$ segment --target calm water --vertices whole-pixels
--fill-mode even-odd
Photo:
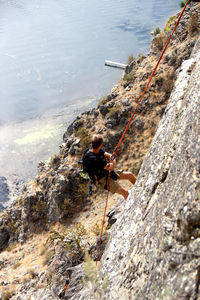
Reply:
[[[0,104],[0,176],[10,177],[15,176],[27,180],[36,173],[36,165],[39,160],[48,158],[61,143],[62,135],[68,121],[75,115],[89,105],[94,105],[95,100],[108,93],[112,87],[121,77],[122,71],[103,66],[105,59],[126,63],[128,57],[131,53],[135,55],[148,52],[151,39],[150,32],[157,27],[163,28],[168,18],[179,10],[179,0],[145,0],[141,1],[133,0],[85,0],[0,0]]]

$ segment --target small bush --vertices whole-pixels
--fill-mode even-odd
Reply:
[[[86,234],[87,233],[85,228],[82,224],[78,223],[69,231],[68,237],[72,239],[75,244],[76,248],[81,251],[83,251],[82,246],[82,239]]]
[[[134,62],[135,58],[133,55],[133,54],[132,54],[128,56],[127,62],[128,66],[133,60]]]
[[[163,80],[162,88],[165,93],[166,100],[167,99],[169,98],[171,93],[174,86],[175,77],[174,79],[173,75],[169,75],[169,76],[164,79],[166,80]]]
[[[60,160],[59,156],[58,156],[55,154],[53,154],[50,159],[50,165],[53,166],[53,165],[58,163]]]
[[[102,105],[105,105],[107,102],[107,98],[108,97],[104,96],[100,98],[98,102],[98,107]]]
[[[199,32],[200,27],[198,17],[198,13],[194,13],[190,15],[189,23],[188,24],[188,28],[190,35],[192,35]]]
[[[108,283],[108,277],[107,275],[103,278],[100,272],[99,267],[101,265],[97,266],[96,267],[96,262],[92,260],[87,252],[86,251],[85,258],[85,259],[83,263],[83,268],[86,275],[86,277],[81,279],[83,280],[83,282],[86,287],[90,292],[90,294],[92,297],[92,299],[99,300],[104,299],[104,296],[107,289]]]
[[[115,106],[110,108],[109,109],[109,117],[112,118],[116,118],[116,116],[120,114],[120,116],[122,112],[121,107],[117,106]]]
[[[92,231],[96,236],[99,236],[101,232],[101,229],[99,224],[97,223],[93,226]]]
[[[179,5],[182,9],[185,5],[187,1],[181,1],[179,4]]]
[[[157,27],[154,31],[153,35],[154,33],[154,37],[155,36],[159,34],[160,34],[161,31],[160,28]]]
[[[170,31],[170,27],[166,26],[164,29],[165,32]]]
[[[31,216],[32,220],[33,220],[37,221],[35,220],[42,218],[46,218],[47,212],[47,205],[45,201],[46,200],[40,199],[39,199],[37,203],[33,204],[31,207]]]
[[[74,225],[74,227],[69,230],[67,234],[65,233],[61,233],[53,229],[50,233],[48,240],[49,245],[53,245],[55,241],[60,243],[71,255],[72,258],[76,260],[77,259],[79,260],[84,254],[84,242],[83,238],[87,233],[85,227],[80,223],[78,223]],[[47,263],[49,260],[49,256],[47,251],[46,257],[47,255]],[[52,255],[51,253],[50,258],[51,260]]]
[[[88,131],[84,125],[83,127],[79,128],[77,132],[77,135],[80,139],[81,147],[86,148],[90,145],[91,139],[88,133]]]
[[[166,24],[166,28],[165,26],[164,31],[169,31],[172,29],[170,27],[175,19],[176,19],[176,16],[171,16],[173,17],[170,17]]]
[[[127,74],[127,73],[124,74],[123,79],[124,83],[127,84],[134,83],[135,79],[136,79],[135,74],[135,70],[132,70],[131,72]]]
[[[166,35],[167,34],[164,33],[160,34],[161,35],[155,37],[153,41],[154,44],[156,48],[160,51],[162,51],[166,42]]]
[[[144,54],[139,54],[137,60],[137,62],[141,63],[141,62],[146,58]]]

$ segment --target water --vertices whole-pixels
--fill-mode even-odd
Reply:
[[[122,76],[122,71],[103,66],[105,59],[126,63],[128,55],[149,52],[151,37],[150,32],[157,27],[163,28],[168,18],[179,10],[179,0],[145,0],[141,1],[131,0],[103,0],[99,1],[95,0],[61,0],[0,0],[0,93],[0,175],[9,178],[16,177],[26,181],[36,174],[36,165],[39,160],[48,158],[50,154],[55,152],[62,140],[62,135],[68,122],[79,112],[90,106],[95,105],[97,99],[109,92],[112,87]]]

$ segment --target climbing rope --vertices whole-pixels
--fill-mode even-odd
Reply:
[[[145,88],[141,96],[133,113],[128,123],[125,128],[113,154],[111,158],[111,162],[115,159],[118,153],[119,149],[120,146],[128,129],[137,110],[148,88],[157,69],[166,51],[170,41],[180,21],[187,6],[191,0],[187,0],[187,1],[179,17],[171,34],[164,48],[156,65]],[[103,227],[104,225],[106,212],[108,201],[110,189],[110,175],[109,173],[108,180],[108,191],[104,213],[101,231],[100,239],[97,256],[96,261],[96,266],[99,256],[99,255],[101,243],[103,231]]]
[[[188,4],[191,0],[187,0],[187,1],[179,17],[171,34],[164,48],[156,65],[146,86],[141,96],[133,113],[127,125],[126,126],[124,131],[116,147],[115,151],[112,156],[112,162],[118,153],[119,149],[119,148],[129,127],[134,116],[145,94],[149,86],[156,71],[166,51],[170,41],[181,19],[186,8]]]

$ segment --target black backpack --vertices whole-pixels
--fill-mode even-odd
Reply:
[[[93,183],[95,183],[102,178],[107,175],[108,172],[104,169],[102,169],[94,168],[92,161],[94,157],[94,155],[91,149],[86,149],[83,155],[82,160],[83,167],[83,171],[88,174]],[[107,161],[105,157],[100,157],[101,160],[104,165],[108,164],[107,163]]]
[[[105,176],[108,176],[108,171],[104,169],[95,169],[92,163],[92,159],[94,156],[94,155],[90,148],[86,149],[83,155],[82,159],[83,171],[88,174],[93,183],[97,183],[97,179],[99,180]],[[111,174],[111,178],[114,180],[117,180],[117,176],[115,172],[113,171],[109,174]],[[106,166],[107,162],[107,159],[104,157],[100,157],[102,164]]]

